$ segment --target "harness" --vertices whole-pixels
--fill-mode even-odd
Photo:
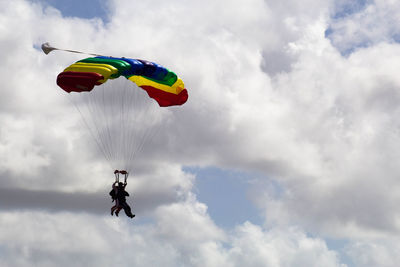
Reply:
[[[124,184],[127,185],[127,179],[129,175],[130,174],[126,171],[124,170],[118,171],[120,170],[116,170],[114,171],[115,177],[115,183],[118,184],[119,182],[119,174],[123,174],[124,176]]]
[[[129,175],[130,174],[126,171],[124,170],[118,171],[120,170],[116,170],[114,171],[115,177],[115,181],[113,184],[113,189],[110,193],[110,194],[112,197],[112,202],[116,201],[118,194],[120,178],[120,174],[124,175],[124,188],[126,187],[127,183],[127,179]]]

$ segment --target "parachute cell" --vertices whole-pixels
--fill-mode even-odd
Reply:
[[[64,90],[69,93],[73,91],[73,92],[77,92],[90,91],[94,88],[95,85],[100,85],[101,83],[97,81],[105,79],[101,74],[92,72],[78,72],[64,71],[58,75],[57,80],[57,84]]]

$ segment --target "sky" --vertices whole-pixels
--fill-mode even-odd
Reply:
[[[399,180],[400,134],[400,59],[400,2],[389,0],[306,0],[302,1],[286,0],[196,0],[147,1],[125,0],[68,1],[48,0],[0,0],[0,48],[2,52],[0,114],[0,266],[230,266],[257,266],[396,267],[400,261],[400,184]],[[122,214],[118,217],[110,216],[111,200],[108,193],[114,180],[113,171],[97,148],[70,99],[56,84],[56,77],[65,67],[85,56],[58,51],[45,55],[39,48],[46,41],[56,47],[154,61],[176,72],[184,81],[189,94],[188,102],[178,108],[168,108],[159,121],[159,130],[140,152],[128,181],[129,203],[137,217],[131,219]]]

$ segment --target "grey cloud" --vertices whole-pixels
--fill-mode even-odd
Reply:
[[[397,84],[389,78],[382,77],[378,77],[374,85],[373,84],[374,89],[365,101],[366,109],[375,109],[375,111],[381,111],[388,114],[396,110],[397,110],[398,106],[400,102],[400,84]]]
[[[291,55],[284,51],[264,51],[263,54],[263,59],[261,67],[263,71],[264,71],[270,75],[273,76],[282,72],[290,72],[291,70],[291,66],[295,59],[295,57]]]
[[[7,211],[39,210],[53,212],[80,212],[100,215],[109,214],[111,206],[115,204],[110,201],[109,190],[105,191],[92,193],[84,192],[74,192],[72,193],[42,190],[30,190],[14,188],[0,188],[0,210]],[[134,212],[139,213],[146,213],[150,212],[160,205],[176,201],[176,196],[166,193],[161,193],[155,194],[129,191],[130,195],[127,200]]]

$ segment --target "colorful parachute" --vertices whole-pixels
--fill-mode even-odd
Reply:
[[[163,119],[168,110],[159,107],[175,106],[184,104],[188,98],[188,94],[183,82],[176,74],[156,63],[134,59],[98,56],[80,60],[66,68],[57,78],[57,84],[64,90],[69,93],[68,96],[79,112],[82,117],[84,125],[108,162],[112,170],[123,169],[128,171],[133,169],[133,163],[146,142],[151,140],[165,122]],[[118,78],[123,75],[126,79]]]
[[[58,75],[57,80],[57,84],[68,93],[75,92],[91,91],[95,85],[100,85],[107,82],[108,79],[113,79],[124,76],[147,92],[150,97],[156,100],[158,104],[162,107],[184,104],[188,100],[188,95],[187,91],[184,87],[183,81],[173,72],[156,63],[137,59],[97,56],[99,57],[92,57],[81,60],[71,65]]]

